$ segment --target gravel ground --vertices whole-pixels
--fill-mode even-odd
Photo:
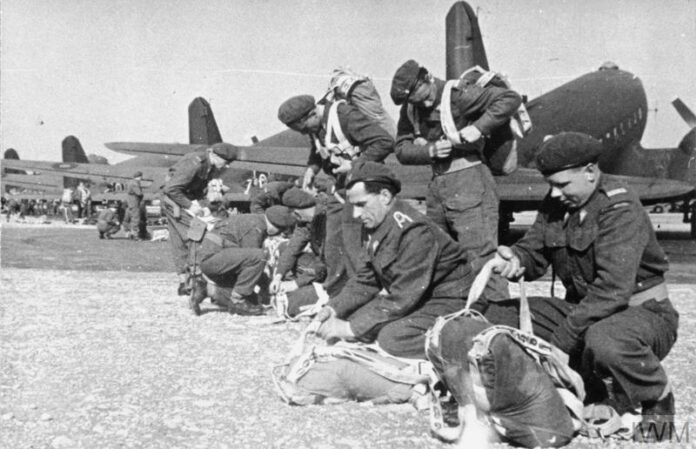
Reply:
[[[238,317],[219,312],[207,303],[207,313],[197,318],[187,310],[185,300],[174,294],[176,279],[170,272],[98,271],[107,265],[80,270],[30,269],[11,267],[13,261],[22,261],[24,252],[14,252],[22,246],[4,229],[2,243],[3,268],[0,275],[0,447],[7,448],[430,448],[450,447],[428,436],[427,414],[418,414],[409,405],[375,406],[353,403],[330,406],[290,407],[281,402],[274,391],[270,376],[271,367],[281,362],[302,328],[301,324],[273,324],[273,317]],[[691,375],[695,370],[696,334],[693,310],[696,285],[674,284],[670,286],[671,298],[681,313],[680,338],[665,363],[671,375],[677,395],[678,429],[693,424],[696,393]],[[152,243],[148,260],[155,264],[158,254],[168,257],[168,246]],[[548,282],[530,283],[527,294],[538,295],[548,292]],[[136,242],[109,242],[123,245],[102,248],[119,248],[120,252],[134,250]],[[590,447],[588,440],[578,439],[570,447]],[[599,446],[624,447],[633,445],[613,442]]]

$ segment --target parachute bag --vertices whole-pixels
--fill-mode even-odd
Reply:
[[[414,361],[408,362],[388,355],[374,345],[340,342],[332,346],[317,344],[308,344],[307,339],[319,328],[320,322],[313,321],[307,328],[291,351],[285,364],[277,366],[273,369],[272,376],[275,387],[282,400],[291,405],[330,404],[352,401],[364,402],[369,401],[375,404],[404,403],[410,401],[418,407],[423,405],[429,379],[429,363],[425,361]]]

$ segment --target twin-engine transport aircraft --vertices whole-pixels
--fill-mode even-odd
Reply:
[[[696,185],[696,118],[680,100],[675,105],[692,129],[684,138],[678,148],[651,150],[644,149],[640,144],[646,123],[648,110],[645,91],[638,77],[611,64],[605,64],[597,71],[585,74],[527,103],[527,108],[533,124],[532,130],[520,143],[518,149],[519,169],[511,175],[496,177],[504,215],[510,220],[512,212],[534,209],[549,189],[534,164],[536,153],[545,136],[565,131],[584,132],[602,141],[605,149],[599,165],[605,172],[623,179],[634,187],[644,204],[677,200],[689,201]],[[232,165],[239,168],[299,176],[303,174],[306,164],[309,142],[307,137],[290,130],[286,130],[253,145],[239,148],[238,158]],[[477,19],[472,8],[461,0],[453,5],[446,18],[447,79],[454,79],[472,66],[489,67]],[[422,199],[431,176],[429,167],[401,166],[392,155],[387,162],[405,182],[404,195]],[[159,154],[182,155],[196,147],[190,145],[114,142],[105,145],[112,150],[129,154]],[[696,213],[691,212],[692,233],[696,236]]]

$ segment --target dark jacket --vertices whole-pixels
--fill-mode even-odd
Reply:
[[[544,275],[549,264],[566,288],[566,300],[578,305],[556,332],[551,341],[566,352],[570,351],[584,335],[589,326],[611,315],[626,309],[632,295],[661,283],[668,268],[667,257],[658,243],[648,216],[636,195],[625,186],[605,180],[606,175],[602,175],[599,185],[586,204],[578,210],[567,210],[561,203],[547,195],[542,204],[536,221],[524,237],[512,247],[525,269],[525,278],[532,280]]]
[[[475,84],[477,77],[471,79],[465,78],[458,86],[453,88],[451,96],[451,111],[458,130],[470,124],[476,126],[486,138],[486,144],[498,145],[508,139],[512,139],[512,135],[506,125],[521,103],[521,97],[515,91],[492,85],[481,87]],[[414,107],[419,126],[418,135],[408,113],[408,102],[401,107],[397,130],[395,152],[398,160],[404,165],[430,165],[433,161],[429,154],[428,146],[413,144],[416,137],[422,137],[430,142],[434,142],[444,137],[440,119],[440,110],[439,106],[445,84],[443,80],[435,79],[437,94],[435,103],[432,108]],[[453,149],[452,156],[458,157],[458,150],[469,152],[468,146],[464,144]],[[494,136],[495,133],[504,133],[504,137]]]
[[[210,162],[206,152],[201,151],[187,154],[170,169],[170,178],[166,182],[163,188],[163,193],[165,194],[182,208],[187,209],[190,207],[193,200],[199,200],[204,198],[208,183],[214,176],[217,170]]]
[[[461,301],[463,308],[473,277],[464,250],[436,224],[403,201],[396,199],[385,220],[370,234],[355,274],[338,295],[330,300],[329,305],[333,307],[339,317],[348,317],[352,329],[358,338],[388,323],[408,315],[432,298],[450,298],[454,301]],[[379,294],[384,288],[386,295]]]
[[[204,260],[205,258],[214,254],[223,248],[262,248],[264,240],[267,235],[267,226],[264,214],[235,214],[218,222],[210,233],[214,235],[212,238],[206,236],[203,240],[200,249],[200,257]]]

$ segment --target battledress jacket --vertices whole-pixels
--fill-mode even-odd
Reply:
[[[370,234],[360,258],[356,273],[336,297],[330,299],[329,304],[341,318],[348,317],[352,331],[359,338],[390,322],[406,316],[425,305],[430,298],[451,298],[463,304],[472,282],[472,274],[463,249],[433,222],[403,201],[397,199],[383,222]],[[384,289],[387,294],[379,294]]]
[[[568,210],[558,201],[547,195],[541,206],[536,221],[524,237],[512,247],[525,269],[524,275],[529,280],[534,280],[545,274],[549,264],[566,289],[566,300],[577,305],[565,321],[554,333],[551,342],[568,353],[574,348],[589,326],[628,307],[631,295],[652,287],[664,281],[664,274],[668,268],[668,261],[657,241],[648,216],[635,194],[623,185],[605,180],[606,175],[602,175],[598,187],[584,206],[576,210]]]
[[[229,216],[229,217],[217,223],[211,233],[215,234],[222,239],[214,239],[204,238],[202,242],[200,251],[202,260],[214,254],[223,248],[262,248],[264,240],[267,235],[267,226],[264,214],[239,214]]]
[[[458,130],[473,124],[487,138],[486,145],[500,145],[513,137],[508,127],[503,125],[507,124],[522,102],[519,94],[512,90],[490,85],[483,87],[476,85],[476,78],[466,78],[451,90],[451,107],[453,119]],[[414,107],[418,120],[419,128],[417,133],[408,113],[409,104],[405,103],[401,108],[396,137],[395,151],[398,161],[406,165],[430,165],[433,161],[429,154],[428,146],[415,144],[414,140],[418,137],[422,137],[431,142],[437,141],[444,137],[440,117],[440,103],[445,85],[445,81],[436,78],[434,81],[437,89],[435,104],[430,108],[419,106]],[[460,157],[458,149],[468,152],[467,144],[453,149],[451,157]]]
[[[215,173],[216,169],[210,162],[206,152],[195,152],[187,154],[170,169],[170,178],[163,187],[163,193],[181,207],[187,210],[191,205],[192,201],[204,198],[208,183]]]
[[[364,114],[355,106],[346,103],[342,103],[337,106],[338,121],[345,136],[352,145],[360,147],[360,153],[358,157],[368,161],[381,162],[394,150],[394,140],[379,124],[377,120],[371,119]],[[323,160],[312,138],[308,165],[317,173],[321,169],[330,176],[335,176],[332,171],[335,167],[328,158]],[[324,114],[321,121],[323,125],[317,136],[320,142],[324,142],[331,103],[327,103],[324,109]],[[337,179],[337,188],[343,188],[344,179]],[[339,178],[344,178],[346,174],[342,174]]]

